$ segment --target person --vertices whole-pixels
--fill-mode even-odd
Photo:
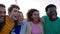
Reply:
[[[11,29],[9,34],[11,34],[11,32],[14,27],[16,22],[17,22],[18,18],[17,20],[18,16],[18,13],[19,9],[20,9],[18,5],[12,4],[8,9],[8,17],[10,20],[9,21],[13,23],[14,23],[13,27],[12,28],[12,29]]]
[[[0,34],[9,34],[9,33],[13,27],[14,23],[11,22],[6,14],[5,4],[4,6],[4,4],[0,4]]]
[[[39,15],[39,11],[36,9],[30,9],[27,13],[27,18],[28,22],[26,30],[26,34],[43,34],[44,33],[43,29],[43,25],[41,21],[41,19]]]
[[[6,16],[6,12],[5,5],[4,4],[0,4],[0,34],[2,32],[3,28],[4,27],[6,22],[5,23]]]
[[[50,5],[47,5],[45,9],[46,11],[46,16],[41,17],[45,20],[44,25],[44,34],[60,34],[60,19],[57,15],[57,9],[56,5],[52,4],[48,4]]]
[[[19,11],[18,12],[18,20],[15,24],[15,26],[11,32],[11,34],[25,34],[26,26],[27,22],[26,24],[26,21],[24,21],[23,13]]]
[[[11,20],[12,21],[16,22],[18,17],[18,13],[19,9],[20,9],[18,5],[14,4],[12,4],[8,9],[8,13],[9,17]]]

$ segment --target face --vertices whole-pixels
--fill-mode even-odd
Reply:
[[[0,22],[1,24],[4,20],[6,15],[6,11],[4,7],[0,7]]]
[[[47,14],[49,17],[49,18],[53,20],[57,18],[57,15],[56,8],[54,7],[50,8],[48,8]]]
[[[13,20],[17,20],[18,16],[18,8],[13,8],[10,14],[10,16]]]
[[[23,13],[19,13],[18,20],[19,23],[22,23],[24,18],[23,15]]]
[[[34,21],[38,22],[39,18],[39,12],[35,11],[35,13],[34,11],[31,17],[33,20]]]

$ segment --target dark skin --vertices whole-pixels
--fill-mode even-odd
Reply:
[[[1,31],[2,30],[4,25],[5,25],[5,21],[6,11],[4,7],[0,7],[0,33]]]
[[[50,20],[53,21],[57,20],[57,12],[55,7],[52,7],[48,8],[48,9],[46,13]]]

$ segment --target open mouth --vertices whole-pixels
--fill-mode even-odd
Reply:
[[[3,22],[4,20],[4,18],[0,18],[0,22]]]
[[[0,19],[4,19],[4,17],[0,17]]]

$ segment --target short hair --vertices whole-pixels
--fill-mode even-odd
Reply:
[[[30,9],[29,11],[28,9],[27,15],[27,19],[28,21],[32,21],[33,19],[31,17],[32,15],[35,11],[40,12],[36,9]]]
[[[50,5],[46,6],[45,10],[46,10],[47,13],[48,8],[55,7],[56,9],[56,5],[52,4],[48,4]]]
[[[0,7],[4,7],[5,9],[5,5],[4,4],[0,4]]]
[[[11,12],[13,8],[16,8],[20,9],[18,5],[13,4],[8,8],[8,12]]]

